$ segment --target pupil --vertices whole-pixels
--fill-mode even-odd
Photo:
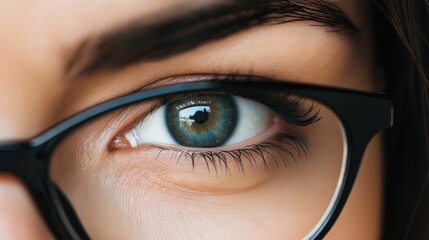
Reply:
[[[209,117],[209,113],[205,107],[203,110],[199,110],[194,113],[194,115],[189,116],[189,119],[194,120],[197,124],[201,124],[205,123],[208,119]]]

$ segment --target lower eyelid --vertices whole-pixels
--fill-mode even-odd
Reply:
[[[114,153],[114,157],[120,161],[125,158],[123,167],[126,168],[127,161],[132,162],[132,166],[142,167],[142,173],[149,169],[156,169],[155,173],[163,182],[167,182],[170,187],[174,186],[200,192],[221,193],[227,193],[248,190],[259,186],[273,178],[276,174],[289,170],[287,168],[299,163],[300,162],[305,162],[307,152],[304,140],[300,139],[296,136],[284,134],[278,134],[272,136],[264,142],[238,149],[220,152],[201,152],[170,149],[164,146],[148,145],[144,145],[131,151],[127,150],[118,151]],[[240,152],[243,156],[240,163],[233,159],[232,155]],[[225,158],[219,157],[219,154],[224,154]],[[263,158],[258,154],[263,151]],[[276,144],[285,148],[281,150]],[[228,165],[228,171],[225,169]]]

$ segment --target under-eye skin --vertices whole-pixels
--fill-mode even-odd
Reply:
[[[287,94],[275,94],[268,96],[216,90],[217,91],[194,91],[161,97],[159,105],[143,116],[139,116],[135,124],[130,128],[114,138],[111,151],[121,150],[122,154],[126,154],[126,150],[139,151],[158,151],[156,161],[161,159],[177,163],[184,161],[188,162],[191,168],[198,166],[205,166],[208,172],[229,173],[232,166],[240,172],[245,173],[247,167],[253,168],[262,166],[266,171],[272,166],[277,168],[286,167],[311,154],[307,137],[299,130],[317,122],[322,118],[318,104],[304,98]]]

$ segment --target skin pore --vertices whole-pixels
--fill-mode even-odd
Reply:
[[[92,1],[47,1],[7,1],[1,9],[0,31],[3,38],[0,44],[0,110],[2,114],[0,121],[0,140],[24,140],[35,136],[57,122],[79,111],[107,100],[133,92],[155,83],[170,84],[225,74],[251,75],[374,92],[381,89],[376,79],[371,46],[371,31],[367,1],[347,0],[337,2],[359,30],[354,36],[331,31],[325,26],[315,26],[314,22],[298,22],[257,26],[165,59],[142,62],[126,67],[79,77],[66,74],[68,60],[84,40],[104,33],[143,16],[155,22],[177,6],[191,5],[187,11],[209,6],[210,1],[158,1],[146,0],[121,2],[108,0]],[[212,176],[195,175],[190,171],[179,171],[177,166],[160,167],[150,162],[149,156],[137,166],[131,166],[119,161],[90,163],[81,177],[94,180],[83,191],[108,201],[87,203],[88,213],[98,213],[98,221],[85,216],[84,221],[93,239],[284,239],[289,226],[277,213],[285,210],[282,204],[262,208],[264,202],[272,198],[259,196],[272,196],[281,186],[281,170],[270,172],[277,179],[270,184],[256,184],[255,191],[237,191],[246,188],[238,184],[258,177],[269,182],[268,174],[258,172],[230,179],[221,176],[217,183]],[[379,136],[372,140],[365,154],[357,181],[345,208],[326,239],[378,239],[381,222],[381,142]],[[43,224],[24,189],[17,180],[8,176],[0,176],[0,235],[10,239],[46,239],[50,232]],[[95,126],[89,133],[82,130],[62,144],[76,145],[76,139],[83,139],[105,150],[110,142],[105,139],[98,141],[105,132]],[[80,162],[61,162],[63,169],[78,169],[85,159]],[[90,150],[82,150],[91,158],[96,158]],[[195,186],[202,178],[206,180],[204,185]],[[121,196],[133,195],[137,202]],[[95,177],[84,174],[102,172]],[[295,223],[293,229],[306,228]],[[69,184],[66,176],[63,185]],[[165,175],[175,176],[166,180]],[[109,132],[110,138],[116,134]],[[116,155],[112,159],[121,159]],[[215,187],[217,194],[212,194]],[[139,193],[144,188],[144,194]]]

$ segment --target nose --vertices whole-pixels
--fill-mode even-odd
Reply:
[[[54,239],[47,228],[39,214],[34,203],[33,203],[29,194],[22,183],[15,177],[7,175],[0,175],[0,240],[27,240],[31,239],[38,240],[45,240]]]

